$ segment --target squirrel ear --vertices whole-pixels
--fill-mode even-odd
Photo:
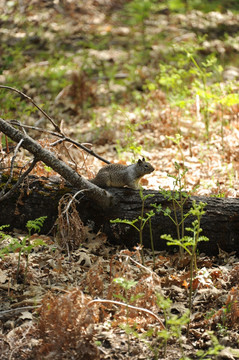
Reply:
[[[145,162],[145,158],[143,157],[142,161]]]
[[[140,158],[138,161],[138,164],[141,164],[142,162],[142,160]]]

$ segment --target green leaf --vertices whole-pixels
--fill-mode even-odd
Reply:
[[[39,232],[41,229],[45,220],[48,217],[44,216],[42,217],[40,217],[34,220],[29,220],[26,225],[26,226],[29,231],[30,234],[32,230],[36,230],[34,231]]]

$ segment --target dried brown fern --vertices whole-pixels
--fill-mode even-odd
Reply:
[[[229,313],[230,319],[230,324],[233,326],[239,326],[239,287],[235,288],[232,288],[229,294],[225,305],[227,306],[225,307],[230,309]]]
[[[239,289],[238,287],[236,288],[232,288],[228,295],[225,305],[215,313],[212,317],[207,323],[211,326],[209,327],[214,327],[219,323],[223,324],[225,326],[237,328],[239,325]]]
[[[82,288],[86,290],[93,297],[97,297],[104,296],[104,290],[106,286],[107,276],[104,270],[103,265],[101,260],[98,261],[98,262],[91,267],[87,273],[86,277],[82,283]]]
[[[61,199],[58,206],[58,218],[57,222],[59,231],[57,235],[57,240],[62,249],[66,250],[69,252],[79,248],[80,244],[84,241],[86,237],[84,224],[80,218],[78,212],[76,208],[76,201],[74,197],[70,194],[65,194]]]
[[[71,358],[76,360],[95,360],[99,359],[99,351],[93,341],[93,337],[94,333],[92,324],[98,320],[98,314],[92,309],[85,306],[91,299],[83,294],[80,290],[77,289],[63,295],[58,296],[54,296],[50,293],[44,298],[40,310],[40,316],[38,326],[40,337],[42,342],[37,355],[37,359],[41,359],[45,358],[50,359],[67,359]]]

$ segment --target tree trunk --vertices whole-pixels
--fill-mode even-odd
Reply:
[[[6,224],[10,224],[12,228],[25,229],[26,222],[41,216],[47,216],[43,229],[44,234],[50,231],[57,217],[57,211],[59,200],[65,193],[70,192],[73,194],[78,190],[73,189],[71,185],[64,182],[55,177],[49,179],[29,176],[11,198],[0,202],[0,225]],[[114,243],[123,243],[128,247],[132,247],[139,243],[139,233],[130,225],[121,223],[113,224],[109,221],[117,218],[133,220],[137,218],[141,215],[142,203],[139,192],[131,189],[124,188],[122,189],[111,188],[107,190],[113,198],[113,202],[110,207],[103,209],[97,205],[92,198],[88,199],[89,190],[85,191],[81,191],[77,197],[79,201],[77,207],[80,216],[84,223],[94,224],[94,230],[96,231],[100,229],[107,234],[108,240]],[[202,197],[191,197],[186,202],[184,208],[184,214],[191,208],[193,200],[206,202],[205,213],[202,217],[201,222],[202,233],[200,234],[208,237],[210,241],[198,243],[200,251],[209,255],[218,254],[219,248],[227,252],[235,252],[239,255],[239,203],[238,199],[229,198],[225,199]],[[171,220],[161,212],[152,217],[152,229],[154,245],[155,249],[160,250],[166,249],[167,245],[165,240],[161,239],[161,235],[165,234],[169,234],[176,239],[176,228]],[[155,196],[146,199],[144,214],[153,209],[151,205],[153,202],[157,205],[161,204],[163,209],[167,207],[172,208],[172,202],[167,201],[158,191],[144,190],[144,195],[151,194]],[[150,232],[147,224],[143,231],[143,243],[145,248],[150,248]],[[196,218],[191,215],[185,220],[185,227],[189,227]],[[187,231],[185,235],[191,235]],[[179,212],[177,209],[177,214],[179,217]]]

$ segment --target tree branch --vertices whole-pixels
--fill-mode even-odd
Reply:
[[[53,119],[42,109],[37,105],[33,99],[24,93],[17,89],[9,86],[0,85],[0,88],[7,89],[15,92],[27,99],[49,120],[54,127],[57,132],[51,132],[52,135],[60,137],[63,141],[67,141],[72,143],[83,150],[87,152],[93,156],[108,164],[110,164],[111,163],[107,160],[106,160],[92,151],[93,150],[89,149],[83,145],[65,136]],[[21,122],[16,121],[15,125],[19,126],[24,129],[25,128],[31,128],[43,132],[43,130],[39,128],[33,127],[28,127],[21,124],[19,123]]]
[[[30,101],[46,118],[50,121],[56,130],[57,131],[60,133],[61,133],[61,131],[59,127],[51,117],[42,109],[33,101],[33,99],[28,96],[24,93],[19,90],[9,86],[0,85],[0,88],[3,88],[11,90],[18,93],[19,94]]]
[[[91,305],[95,303],[109,303],[118,305],[122,306],[139,311],[144,312],[154,317],[160,324],[163,329],[165,329],[165,327],[161,320],[156,314],[149,310],[141,307],[131,305],[121,302],[113,300],[99,299],[95,299],[88,302],[87,306]]]
[[[30,129],[42,132],[43,133],[47,133],[54,136],[59,137],[61,142],[66,141],[71,143],[80,148],[91,155],[108,164],[110,164],[110,162],[94,152],[94,151],[79,143],[75,141],[61,133],[59,133],[52,131],[47,130],[32,126],[20,124],[22,123],[17,120],[11,120],[10,123],[24,129]],[[55,143],[53,146],[56,145]]]
[[[14,141],[18,142],[23,139],[22,146],[35,156],[36,161],[42,161],[48,166],[49,166],[68,181],[75,187],[87,191],[87,197],[91,199],[95,202],[102,207],[109,207],[112,203],[112,195],[105,190],[100,188],[83,178],[76,172],[67,165],[62,161],[58,159],[53,153],[49,151],[44,149],[40,144],[27,135],[22,133],[14,128],[5,121],[0,118],[0,131],[1,131]]]

